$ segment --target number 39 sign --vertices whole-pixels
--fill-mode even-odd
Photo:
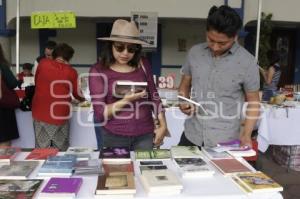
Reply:
[[[161,88],[174,88],[174,77],[170,75],[166,76],[162,76],[158,77],[158,87]]]

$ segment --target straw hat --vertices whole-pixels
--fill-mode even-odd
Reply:
[[[114,41],[130,43],[139,44],[143,44],[147,45],[148,43],[145,42],[140,39],[139,35],[139,31],[133,21],[130,22],[126,20],[121,19],[117,19],[113,24],[113,26],[111,32],[110,37],[106,37],[96,38],[100,40]]]

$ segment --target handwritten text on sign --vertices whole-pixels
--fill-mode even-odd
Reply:
[[[76,20],[75,13],[70,11],[64,11],[60,12],[33,12],[31,15],[31,28],[34,29],[53,28],[76,28]]]

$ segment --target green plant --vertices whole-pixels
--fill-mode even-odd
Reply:
[[[271,18],[272,20],[272,14],[266,14],[263,12],[262,11],[261,22],[260,40],[259,47],[259,53],[258,57],[259,65],[264,68],[266,68],[268,65],[267,53],[271,48],[270,40],[271,40],[272,27],[272,23]]]

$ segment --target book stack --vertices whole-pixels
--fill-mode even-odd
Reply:
[[[29,176],[39,164],[37,161],[13,161],[8,165],[1,165],[0,168],[0,179],[27,179]]]
[[[65,153],[65,155],[75,155],[77,159],[77,161],[83,160],[87,160],[91,159],[91,155],[93,151],[93,149],[88,147],[69,147]]]
[[[140,161],[141,160],[164,160],[171,159],[171,154],[169,150],[167,149],[154,149],[152,150],[136,150],[135,153],[135,159]]]
[[[32,150],[25,159],[28,160],[44,160],[48,158],[49,157],[54,156],[60,151],[56,148],[36,148]]]
[[[255,193],[260,192],[274,192],[283,191],[283,187],[277,183],[272,179],[268,176],[262,172],[247,172],[243,173],[239,173],[237,174],[232,177],[237,183],[240,187],[242,189],[246,192],[251,192]]]
[[[103,164],[104,174],[104,175],[98,177],[98,181],[95,193],[97,198],[132,198],[136,192],[135,182],[134,181],[133,164],[131,161],[130,163],[116,164]]]
[[[67,177],[71,176],[73,172],[73,168],[76,162],[76,156],[74,155],[64,155],[62,156],[54,156],[50,157],[46,160],[42,166],[39,171],[38,176],[44,177],[51,176],[62,176]]]
[[[203,158],[199,157],[197,158],[174,158],[174,161],[177,166],[179,169],[182,176],[183,177],[206,177],[213,176],[213,175],[215,172],[208,164]]]
[[[103,163],[112,164],[130,163],[131,161],[130,155],[130,151],[128,147],[105,147],[101,149],[99,157],[102,161]]]
[[[40,194],[39,193],[39,198],[42,199],[57,198],[72,199],[76,198],[82,184],[83,180],[84,179],[76,177],[72,178],[60,178],[52,177],[54,178],[50,178],[50,179],[42,190]]]
[[[0,149],[0,164],[9,164],[11,160],[13,160],[16,156],[19,151],[20,153],[20,148],[16,147],[5,146],[1,146]]]
[[[143,171],[140,177],[144,189],[148,196],[153,196],[157,195],[161,196],[168,195],[176,195],[180,194],[183,188],[183,186],[178,177],[171,171],[167,169],[163,170],[153,170]]]
[[[247,146],[243,147],[240,146],[240,140],[235,139],[237,140],[232,140],[225,142],[218,143],[218,145],[217,146],[212,148],[214,151],[219,152],[225,152],[225,151],[231,155],[231,156],[236,157],[249,157],[254,156],[256,155],[256,151],[252,149],[253,148]]]
[[[36,194],[36,193],[43,181],[44,180],[35,179],[31,179],[29,180],[0,180],[0,198],[3,199],[27,199],[34,198]]]
[[[102,174],[102,171],[100,161],[99,159],[93,159],[89,160],[85,160],[77,161],[74,166],[74,175],[98,175]]]

